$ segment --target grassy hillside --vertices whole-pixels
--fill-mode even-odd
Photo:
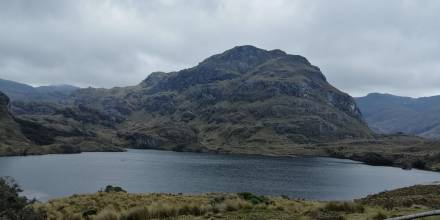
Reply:
[[[45,213],[48,219],[94,219],[98,220],[123,219],[139,220],[154,219],[262,219],[310,219],[329,220],[333,219],[340,220],[348,219],[358,220],[367,219],[378,220],[389,217],[430,210],[438,207],[438,198],[440,198],[440,185],[431,186],[418,186],[396,190],[372,196],[353,202],[325,202],[300,200],[283,197],[267,197],[253,195],[249,193],[225,194],[182,195],[162,194],[131,194],[123,192],[110,191],[86,195],[76,195],[66,198],[52,200],[46,203],[35,204],[33,208],[41,213]],[[415,195],[420,199],[413,199]],[[387,203],[380,202],[386,199]]]

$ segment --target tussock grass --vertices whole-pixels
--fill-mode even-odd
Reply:
[[[363,213],[365,210],[364,206],[362,204],[345,202],[329,202],[328,205],[327,203],[323,209],[323,210],[336,212],[355,213]]]
[[[257,196],[249,193],[227,194],[178,195],[166,194],[134,194],[111,191],[84,195],[74,195],[70,197],[52,200],[46,203],[38,203],[33,205],[34,210],[45,214],[49,220],[63,219],[68,220],[139,220],[176,219],[180,220],[189,219],[199,220],[204,219],[214,220],[219,219],[251,219],[255,220],[262,219],[272,219],[327,220],[375,220],[429,210],[430,206],[424,206],[423,202],[412,204],[410,208],[405,204],[396,204],[392,209],[376,204],[382,197],[366,197],[369,199],[352,202],[322,202],[291,199],[287,197],[269,197]],[[407,196],[402,192],[407,192],[412,195],[413,191],[409,189],[385,194],[389,196],[397,196],[401,198]],[[373,203],[368,205],[367,201]],[[419,200],[410,200],[416,202]]]

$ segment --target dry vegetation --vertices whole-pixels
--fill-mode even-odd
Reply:
[[[123,220],[172,219],[252,219],[258,220],[275,219],[307,219],[330,220],[369,219],[376,220],[417,212],[429,210],[433,208],[431,204],[436,203],[440,197],[440,186],[416,186],[399,190],[383,193],[353,202],[324,202],[290,199],[285,196],[281,197],[272,197],[256,196],[249,193],[227,194],[179,195],[167,194],[133,194],[122,192],[109,191],[86,195],[76,195],[66,198],[52,200],[46,203],[38,203],[33,206],[35,210],[46,215],[48,219],[68,219]],[[402,199],[418,194],[426,198],[425,200],[415,199],[408,203],[401,203]],[[390,197],[394,199],[387,201],[393,205],[382,205],[381,199]]]

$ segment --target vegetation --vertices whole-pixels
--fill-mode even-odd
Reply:
[[[219,193],[198,195],[168,194],[133,194],[111,190],[87,195],[74,195],[70,197],[52,200],[46,203],[37,203],[32,205],[35,211],[47,215],[47,219],[72,219],[79,220],[83,219],[106,220],[139,220],[162,219],[242,219],[265,220],[274,219],[331,220],[380,220],[391,217],[429,210],[433,208],[433,204],[438,204],[440,186],[416,186],[383,193],[352,202],[325,202],[290,199],[285,196],[277,197],[258,196],[251,193],[223,194]],[[413,197],[420,193],[419,198],[425,196],[426,200],[416,199],[410,200],[411,204],[399,202]],[[392,207],[378,201],[387,197],[391,198]],[[433,192],[428,195],[428,191]]]
[[[43,219],[43,215],[39,214],[32,209],[31,204],[35,201],[29,201],[26,197],[19,196],[19,192],[21,192],[21,190],[14,180],[10,178],[0,178],[0,219],[5,220],[19,220],[17,219],[36,220]]]

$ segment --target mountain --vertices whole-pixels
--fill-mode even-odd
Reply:
[[[114,139],[120,140],[125,147],[185,150],[190,148],[226,151],[244,150],[254,147],[280,146],[291,147],[300,144],[318,143],[345,139],[368,138],[372,135],[352,97],[330,85],[318,67],[312,65],[303,57],[296,55],[290,55],[280,50],[269,51],[250,46],[239,46],[208,58],[194,67],[175,72],[157,72],[150,74],[140,85],[107,89],[96,89],[92,88],[76,90],[70,97],[70,106],[84,110],[62,115],[79,121],[96,123],[116,131]],[[94,121],[85,116],[86,112],[94,112],[101,118]]]
[[[73,92],[79,88],[74,86],[68,85],[54,85],[48,86],[34,87],[24,84],[8,80],[0,79],[0,91],[7,95],[13,101],[26,101],[24,102],[33,101],[56,102],[63,100],[69,96]]]
[[[429,138],[440,138],[440,96],[436,96],[419,98],[415,98],[396,96],[388,94],[372,93],[364,97],[356,98],[357,103],[370,127],[377,132],[386,134],[399,132],[416,135]]]

